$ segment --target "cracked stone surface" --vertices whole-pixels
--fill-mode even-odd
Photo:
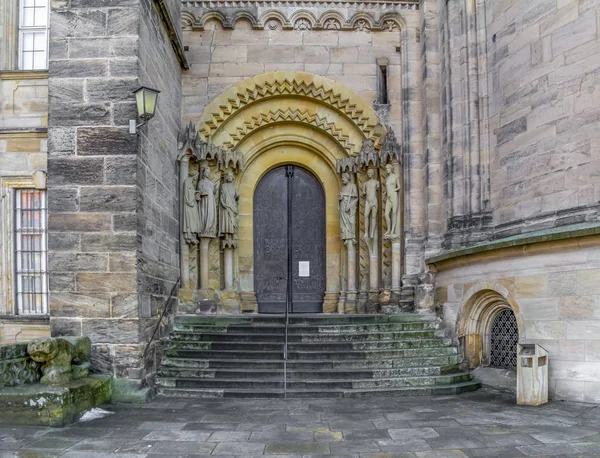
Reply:
[[[481,391],[457,396],[353,399],[254,399],[185,399],[159,398],[145,405],[112,404],[103,408],[114,413],[104,417],[61,428],[0,426],[0,458],[17,457],[115,458],[200,457],[246,457],[263,456],[295,458],[325,456],[365,458],[541,457],[600,457],[600,405],[554,401],[539,407],[516,406],[514,396]]]

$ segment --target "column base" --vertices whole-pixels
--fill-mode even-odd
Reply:
[[[332,292],[330,291],[325,293],[323,305],[323,313],[336,313],[338,306],[339,292]]]
[[[255,292],[239,292],[241,312],[244,313],[258,313],[258,306]]]

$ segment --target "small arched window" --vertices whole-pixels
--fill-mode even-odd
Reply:
[[[503,308],[493,316],[490,329],[489,363],[490,367],[511,369],[515,369],[517,361],[516,355],[519,338],[518,325],[515,315],[511,309],[507,308]]]

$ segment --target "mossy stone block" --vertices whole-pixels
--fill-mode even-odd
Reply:
[[[40,383],[11,387],[0,388],[0,424],[53,426],[57,427],[64,426],[77,420],[88,410],[111,401],[112,389],[111,377],[106,375],[94,375],[60,385],[53,385]]]

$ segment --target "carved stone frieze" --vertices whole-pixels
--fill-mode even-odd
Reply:
[[[27,351],[27,343],[15,343],[17,344],[3,345],[0,349],[0,388],[6,386],[15,386],[39,382],[41,375],[40,364],[32,360]]]
[[[204,30],[209,21],[218,21],[223,29],[235,29],[237,22],[243,19],[251,23],[253,29],[282,30],[355,30],[393,32],[404,28],[404,21],[399,12],[418,11],[418,4],[410,2],[374,1],[359,2],[329,1],[328,5],[334,8],[327,11],[318,17],[314,16],[311,8],[324,6],[320,0],[294,1],[263,1],[249,2],[245,0],[219,0],[215,1],[183,1],[182,22],[183,29]]]

